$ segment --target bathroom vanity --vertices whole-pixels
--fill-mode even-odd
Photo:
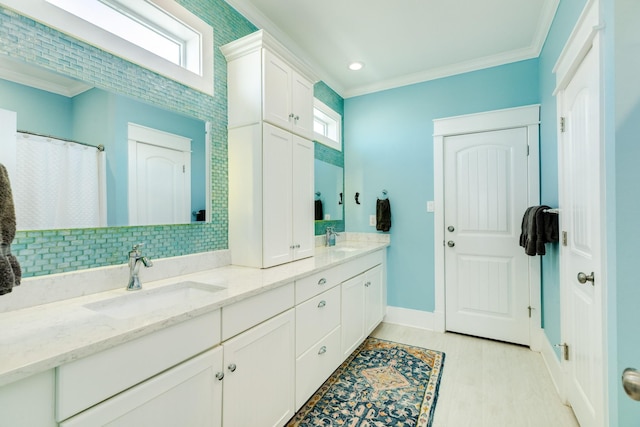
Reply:
[[[385,309],[385,266],[387,242],[341,242],[332,248],[317,247],[314,257],[267,269],[227,266],[145,283],[142,291],[126,292],[123,286],[113,290],[8,312],[0,314],[0,323],[4,327],[0,345],[0,425],[59,426],[69,427],[105,425],[206,426],[283,426],[325,380],[382,320]]]

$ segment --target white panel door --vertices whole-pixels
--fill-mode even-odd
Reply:
[[[292,218],[293,230],[292,230],[294,250],[294,259],[300,259],[314,255],[315,242],[314,232],[314,146],[312,141],[293,135],[292,154],[293,163],[292,166]]]
[[[224,381],[223,426],[243,426],[278,427],[283,425],[294,415],[295,395],[295,350],[294,346],[295,334],[295,321],[294,308],[251,329],[224,343],[225,376]]]
[[[445,264],[446,330],[515,343],[529,344],[529,319],[528,314],[529,298],[528,261],[523,249],[519,247],[522,215],[527,207],[527,128],[518,128],[447,137],[444,142],[445,174]]]
[[[292,214],[292,135],[288,132],[265,123],[263,127],[263,267],[269,267],[291,261],[293,257]],[[312,225],[314,221],[309,221]]]
[[[384,298],[384,284],[383,269],[381,265],[378,265],[366,273],[365,280],[365,332],[368,334],[374,330],[382,320],[384,316],[385,303]]]
[[[600,196],[599,86],[598,57],[591,51],[586,56],[561,96],[561,114],[565,119],[565,132],[561,134],[562,159],[560,169],[563,173],[563,182],[561,192],[561,220],[562,230],[567,232],[567,245],[561,247],[561,262],[563,297],[562,307],[564,323],[563,328],[563,338],[569,349],[568,361],[564,362],[569,377],[568,398],[582,427],[594,427],[604,425],[603,404],[602,303],[603,279],[600,255],[601,249]],[[579,272],[594,276],[594,280],[580,283],[577,277]]]
[[[141,225],[191,223],[190,198],[190,154],[180,151],[139,142],[136,145],[136,162],[135,177],[129,185],[134,185],[135,199],[132,201],[135,205],[130,210],[131,217],[129,222],[133,225]]]
[[[343,360],[347,358],[358,346],[365,338],[365,300],[364,273],[342,283],[341,288],[341,299],[342,305],[341,309],[342,315],[342,344]]]
[[[292,132],[300,135],[306,138],[313,139],[313,84],[297,72],[292,72],[292,112],[294,115],[292,122]]]
[[[268,122],[284,129],[291,129],[292,111],[291,99],[292,69],[283,61],[267,50],[263,50],[264,77],[263,94],[263,119]]]

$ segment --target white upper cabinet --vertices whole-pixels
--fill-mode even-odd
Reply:
[[[259,31],[220,48],[227,59],[228,75],[228,106],[229,124],[228,143],[229,165],[229,245],[233,264],[265,268],[314,255],[314,146],[311,139],[313,134],[313,77],[297,59],[266,33]]]
[[[225,45],[221,49],[227,60],[228,70],[227,88],[228,92],[228,123],[229,129],[257,123],[262,120],[308,139],[313,139],[313,83],[318,80],[309,69],[278,42],[262,30]]]

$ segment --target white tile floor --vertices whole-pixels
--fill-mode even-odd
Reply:
[[[446,352],[445,362],[434,419],[433,427],[579,427],[571,409],[562,403],[554,387],[540,354],[523,347],[451,333],[438,333],[407,327],[383,323],[372,333],[374,337]]]

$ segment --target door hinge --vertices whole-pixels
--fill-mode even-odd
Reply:
[[[566,132],[565,131],[566,120],[565,117],[560,117],[560,132],[562,133]]]
[[[527,156],[531,155],[530,154],[530,147],[531,146],[527,145]]]
[[[562,343],[564,344],[557,344],[553,346],[556,347],[561,348],[561,351],[563,360],[568,361],[569,359],[569,345],[566,343]]]
[[[531,318],[532,316],[532,312],[533,308],[534,307],[528,306],[528,317]]]
[[[183,173],[186,173],[186,167],[187,166],[183,165]]]
[[[568,236],[566,231],[562,231],[562,244],[563,246],[567,246],[568,242]]]

